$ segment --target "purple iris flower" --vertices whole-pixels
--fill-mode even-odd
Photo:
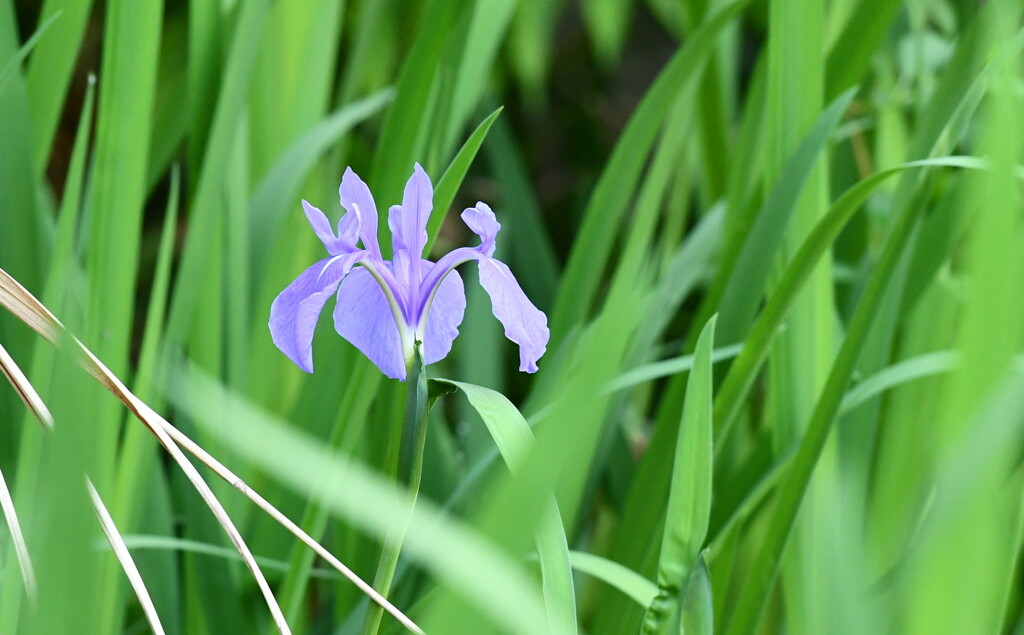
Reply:
[[[377,210],[367,185],[349,168],[345,172],[339,189],[341,204],[347,212],[338,222],[336,235],[323,211],[302,200],[308,221],[330,255],[312,265],[281,292],[272,304],[269,325],[274,344],[301,369],[312,373],[312,341],[317,321],[325,303],[337,291],[334,319],[336,331],[366,355],[386,376],[404,381],[418,344],[426,365],[442,360],[449,352],[463,318],[466,304],[463,281],[454,268],[472,259],[478,263],[480,281],[491,300],[493,313],[504,326],[506,337],[519,345],[521,371],[533,373],[549,339],[546,316],[531,303],[506,265],[492,257],[500,225],[490,207],[481,202],[461,213],[463,221],[481,240],[480,246],[457,248],[434,263],[421,258],[428,239],[426,225],[432,208],[433,188],[428,176],[418,163],[404,190],[402,205],[390,207],[388,221],[392,233],[393,261],[383,260],[377,238]]]

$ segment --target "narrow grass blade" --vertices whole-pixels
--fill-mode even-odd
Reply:
[[[205,555],[217,558],[241,562],[241,558],[235,549],[198,541],[155,535],[124,534],[122,537],[125,545],[129,550],[177,551]],[[287,572],[289,568],[289,562],[255,555],[257,561],[264,570]],[[310,577],[326,580],[339,580],[344,578],[338,572],[323,568],[315,568],[310,571]]]
[[[842,401],[839,413],[844,414],[884,392],[915,380],[951,371],[959,366],[959,355],[954,351],[939,351],[904,360],[883,369],[863,379],[847,392]]]
[[[428,254],[440,230],[441,226],[471,164],[494,122],[504,109],[500,106],[489,115],[481,122],[459,150],[438,182],[434,192],[434,210],[429,219],[427,228],[428,236],[427,252]]]
[[[641,575],[618,563],[587,552],[579,551],[569,551],[569,557],[573,569],[601,580],[617,589],[645,608],[649,606],[658,594],[658,586]]]
[[[890,29],[902,5],[898,0],[887,0],[880,2],[873,0],[861,0],[854,13],[848,20],[839,38],[829,52],[826,62],[825,85],[825,98],[830,99],[860,82],[863,75],[868,69],[872,59],[879,49],[879,45]]]
[[[693,368],[696,359],[695,355],[685,355],[644,365],[633,369],[621,375],[608,385],[607,390],[611,392],[625,389],[654,380],[687,372]],[[714,349],[711,353],[711,362],[715,363],[736,357],[744,347],[741,343]]]
[[[831,103],[824,111],[793,153],[758,213],[733,266],[724,268],[718,273],[726,281],[719,307],[722,317],[721,337],[726,341],[737,341],[742,338],[760,303],[771,269],[766,263],[771,263],[782,248],[782,241],[797,203],[809,180],[818,158],[822,153],[855,94],[855,90],[849,90]]]
[[[710,517],[713,467],[712,436],[712,356],[716,318],[712,317],[704,327],[698,340],[694,355],[696,361],[688,380],[683,413],[678,435],[657,573],[658,595],[648,608],[643,621],[643,633],[663,633],[671,631],[671,618],[679,609],[677,603],[682,596],[706,536]]]
[[[154,604],[138,569],[128,550],[120,533],[117,529],[113,520],[91,481],[86,479],[87,485],[94,509],[111,548],[115,554],[129,580],[149,624],[155,635],[163,635],[164,631]]]
[[[34,173],[40,177],[51,154],[51,149],[79,55],[93,1],[89,0],[45,0],[40,14],[41,28],[57,18],[49,35],[42,40],[32,56],[27,70],[26,85],[29,101],[32,105],[31,121],[32,127]]]
[[[98,350],[110,363],[115,372],[123,374],[128,364],[129,338],[123,335],[130,332],[138,270],[139,240],[146,190],[146,162],[148,155],[163,7],[155,0],[113,0],[106,8],[107,15],[98,107],[90,205],[87,278],[90,292],[84,338],[97,342]],[[112,451],[116,428],[102,430],[110,442],[101,444],[100,453]],[[92,478],[103,487],[107,480],[107,474],[92,474]],[[117,334],[112,337],[100,337],[103,332]]]
[[[488,84],[487,72],[491,69],[519,0],[481,0],[475,2],[454,79],[450,109],[445,128],[446,137],[441,150],[446,152],[460,133],[461,127],[471,115],[484,90]]]
[[[29,601],[35,601],[37,590],[35,575],[31,560],[12,498],[2,472],[0,470],[0,506],[10,533],[22,579]]]
[[[193,212],[191,216],[188,237],[181,257],[165,334],[165,345],[176,347],[184,341],[192,325],[205,272],[214,247],[213,243],[220,218],[214,211],[219,208],[223,172],[228,164],[238,130],[238,123],[245,107],[260,40],[269,6],[268,0],[252,0],[241,5],[233,39],[224,72],[225,81],[221,85],[195,193],[190,208]]]
[[[60,16],[59,11],[45,20],[25,43],[17,50],[16,54],[3,65],[0,69],[0,93],[2,93],[7,85],[19,70],[24,61],[37,45],[40,39]]]

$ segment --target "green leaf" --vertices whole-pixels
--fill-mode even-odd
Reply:
[[[16,74],[20,72],[20,67],[29,54],[36,46],[43,35],[53,24],[59,18],[60,14],[59,12],[48,17],[37,29],[32,35],[0,69],[0,93],[2,93],[7,85]]]
[[[682,602],[679,635],[713,635],[714,610],[712,592],[712,585],[705,557],[706,552],[701,553],[691,573]]]
[[[542,573],[544,593],[551,627],[556,633],[576,632],[575,599],[571,574],[569,553],[564,530],[556,501],[552,500],[545,508],[537,529],[536,542]],[[515,406],[503,394],[477,385],[445,379],[433,379],[431,383],[455,386],[464,393],[483,420],[510,470],[515,471],[521,467],[534,437],[529,425]]]
[[[722,270],[719,274],[727,279],[720,305],[722,319],[721,336],[726,341],[737,341],[742,338],[755,314],[765,289],[771,269],[767,264],[773,262],[783,243],[783,239],[800,196],[810,178],[813,169],[855,94],[852,88],[840,96],[827,107],[790,157],[772,190],[757,214],[753,226],[748,233],[734,266]]]
[[[839,411],[841,415],[849,412],[878,395],[888,390],[918,379],[951,371],[959,366],[959,355],[954,351],[939,351],[903,360],[883,369],[863,379],[847,392],[842,401]]]
[[[63,112],[67,103],[68,89],[74,73],[93,4],[92,0],[46,0],[40,14],[40,31],[56,19],[46,38],[42,39],[31,56],[26,75],[26,85],[29,101],[32,105],[31,124],[34,174],[41,176],[50,157],[54,138]]]
[[[706,536],[710,515],[713,467],[712,436],[712,351],[716,319],[714,315],[703,328],[694,353],[695,363],[687,384],[682,419],[678,435],[657,574],[659,593],[646,612],[643,623],[643,633],[663,633],[668,631],[672,615],[677,609],[675,604],[681,596]]]
[[[570,551],[569,556],[573,568],[603,581],[619,590],[643,607],[647,608],[658,594],[658,586],[641,575],[618,563],[587,552],[577,551]]]
[[[434,386],[450,385],[462,391],[479,414],[487,427],[503,459],[513,472],[520,467],[534,438],[529,425],[516,407],[502,394],[487,388],[468,383],[435,377],[429,381]],[[438,387],[431,390],[436,394],[442,388]]]
[[[499,107],[489,115],[481,122],[459,150],[438,182],[434,192],[434,210],[428,221],[428,237],[427,254],[436,238],[467,172],[492,125],[500,114],[504,107]]]

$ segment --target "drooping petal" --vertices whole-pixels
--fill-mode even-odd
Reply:
[[[549,337],[546,315],[532,304],[507,266],[498,260],[487,257],[478,258],[481,284],[490,297],[494,314],[504,326],[506,337],[519,345],[520,355],[520,370],[532,373],[538,370],[536,362],[544,354]]]
[[[342,206],[350,212],[355,213],[358,219],[359,234],[365,248],[375,257],[380,258],[380,252],[377,234],[378,221],[375,203],[367,186],[350,168],[346,168],[339,190],[340,201]]]
[[[387,376],[396,379],[405,380],[406,371],[400,333],[390,306],[378,283],[366,269],[360,267],[352,271],[343,281],[338,292],[338,302],[334,312],[335,327],[338,333],[357,348]]]
[[[324,259],[309,267],[281,292],[272,303],[269,322],[269,326],[274,344],[298,366],[307,372],[312,372],[312,341],[318,317],[324,305],[334,292],[339,283],[355,262],[362,256],[359,252],[336,257]]]
[[[482,243],[478,249],[486,256],[491,256],[495,249],[495,242],[497,234],[501,227],[490,207],[482,202],[478,202],[476,207],[464,210],[461,217],[468,227],[481,238]]]
[[[466,300],[463,281],[457,271],[453,270],[442,280],[433,298],[427,315],[423,343],[424,364],[432,364],[446,357],[451,349],[453,340],[458,336],[458,328],[463,319],[466,306]],[[422,267],[425,272],[430,265],[429,261],[423,260]]]

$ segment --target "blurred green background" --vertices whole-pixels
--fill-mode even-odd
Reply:
[[[548,318],[553,336],[536,376],[523,374],[471,266],[464,271],[469,307],[451,355],[427,373],[465,383],[432,407],[422,488],[390,599],[427,632],[1022,633],[1024,303],[1022,7],[1017,0],[193,0],[0,0],[0,267],[37,297],[132,390],[367,580],[373,579],[384,538],[399,516],[392,499],[405,393],[321,321],[314,345],[317,372],[306,376],[273,347],[266,324],[272,298],[323,252],[300,210],[302,197],[339,219],[335,192],[346,165],[366,179],[382,212],[396,202],[416,160],[435,184],[434,257],[472,241],[457,212],[481,199],[493,206],[503,227],[498,252]],[[0,341],[51,409],[55,430],[38,427],[14,390],[0,387],[0,471],[13,499],[0,526],[0,633],[139,633],[151,628],[88,503],[87,473],[128,545],[166,633],[271,633],[275,625],[255,581],[183,472],[126,409],[61,353],[5,311],[0,317]],[[198,465],[259,562],[287,621],[296,633],[362,633],[367,597],[235,490]],[[20,524],[39,590],[32,594],[15,544]],[[383,632],[403,629],[385,615]]]

